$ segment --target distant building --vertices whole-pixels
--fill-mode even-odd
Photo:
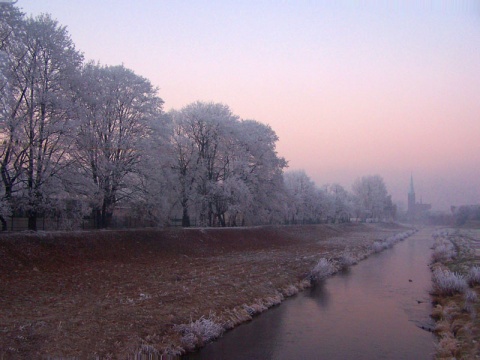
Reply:
[[[411,221],[422,219],[427,211],[431,209],[431,204],[423,204],[421,200],[420,204],[416,202],[416,198],[414,189],[413,178],[413,174],[411,177],[410,186],[408,194],[408,201],[407,218]]]

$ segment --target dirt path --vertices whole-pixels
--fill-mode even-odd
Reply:
[[[186,346],[176,325],[189,323],[200,318],[214,318],[228,328],[249,319],[249,308],[277,302],[301,289],[308,274],[320,257],[336,258],[347,251],[359,259],[371,253],[371,243],[406,230],[398,225],[347,224],[343,225],[329,225],[224,229],[186,229],[27,234],[4,235],[0,237],[0,359],[55,357],[106,358],[125,358],[137,352],[181,353]]]

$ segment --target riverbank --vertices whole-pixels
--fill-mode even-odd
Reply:
[[[480,358],[480,321],[479,317],[480,311],[480,228],[475,228],[450,228],[436,231],[433,235],[436,240],[432,253],[433,288],[432,293],[434,308],[431,316],[436,322],[434,332],[437,336],[438,340],[435,359],[471,359]]]
[[[406,228],[391,224],[345,224],[341,225],[276,226],[224,229],[182,229],[23,234],[9,234],[0,236],[0,358],[79,357],[123,358],[138,353],[181,354],[184,350],[202,344],[197,327],[203,327],[206,336],[220,330],[215,326],[230,328],[290,296],[309,284],[307,278],[320,258],[339,259],[344,255],[358,261],[373,252],[375,241],[382,241],[397,233],[404,232]]]

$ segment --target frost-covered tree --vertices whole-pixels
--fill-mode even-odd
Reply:
[[[385,210],[388,204],[388,194],[386,186],[382,177],[378,175],[373,175],[369,176],[364,176],[356,180],[352,186],[353,194],[355,198],[355,212],[359,218],[367,219],[366,218],[380,219],[386,216]]]
[[[350,220],[350,215],[353,210],[353,199],[351,194],[344,188],[339,184],[333,183],[335,184],[326,185],[324,188],[328,198],[329,210],[329,214],[335,222],[345,222]]]
[[[7,196],[18,186],[17,192],[19,200],[16,205],[27,213],[29,229],[36,230],[37,216],[51,208],[50,201],[54,193],[56,197],[62,191],[57,186],[62,184],[58,176],[69,163],[68,151],[71,143],[65,140],[73,127],[71,102],[72,84],[82,60],[81,54],[77,51],[66,30],[48,15],[42,15],[36,18],[27,19],[15,39],[14,43],[7,42],[5,54],[7,61],[3,62],[2,72],[5,82],[1,92],[6,96],[2,100],[2,115],[4,119],[3,135],[4,141],[2,152],[2,178]]]
[[[303,170],[296,170],[294,171],[288,171],[284,173],[284,182],[289,206],[286,220],[291,223],[306,223],[319,222],[319,194],[318,189],[314,183]]]
[[[7,230],[6,216],[10,215],[12,195],[17,188],[21,173],[24,157],[24,150],[19,138],[19,117],[17,112],[22,101],[20,94],[14,84],[17,76],[16,72],[26,51],[24,41],[25,21],[21,12],[11,4],[0,3],[0,130],[0,172],[1,176],[0,195],[0,219],[2,230]]]
[[[187,226],[189,221],[188,206],[190,201],[195,201],[198,206],[200,224],[212,226],[217,219],[224,226],[225,201],[223,188],[230,175],[230,159],[233,154],[230,146],[235,143],[235,127],[238,117],[232,114],[228,106],[216,103],[210,103],[196,102],[185,107],[177,113],[172,114],[174,121],[175,131],[174,144],[176,152],[176,165],[183,216],[182,223]]]
[[[239,202],[242,206],[237,207],[247,223],[265,223],[280,222],[284,220],[282,208],[285,201],[285,195],[283,179],[283,170],[287,165],[287,161],[276,153],[276,144],[278,137],[271,127],[254,120],[245,120],[240,122],[238,127],[239,149],[237,153],[237,168],[236,172],[237,178],[241,179],[247,188],[246,191],[241,192],[237,189],[236,194],[242,199],[246,199],[248,194],[251,198],[250,202]],[[235,221],[235,212],[231,213],[234,223]]]
[[[177,180],[175,189],[178,197],[178,203],[182,209],[182,226],[189,226],[191,213],[193,210],[198,216],[200,224],[211,226],[218,224],[222,226],[258,221],[270,221],[279,205],[272,205],[282,183],[281,178],[282,170],[286,163],[284,159],[277,156],[275,145],[278,138],[271,128],[253,120],[241,120],[224,104],[196,102],[185,107],[179,111],[170,112],[174,129],[172,142],[175,154],[174,169]]]
[[[132,196],[129,197],[127,204],[132,208],[135,220],[140,224],[148,224],[152,226],[162,225],[167,223],[171,214],[172,206],[176,199],[173,189],[175,185],[175,180],[172,168],[174,163],[173,148],[171,143],[172,133],[170,118],[164,114],[150,124],[150,131],[148,136],[142,142],[139,149],[143,154],[137,167],[137,172],[135,173],[136,181],[132,190]]]
[[[18,36],[23,30],[23,21],[24,23],[23,15],[17,7],[10,3],[0,2],[0,51],[6,51],[8,46],[15,42]]]
[[[74,156],[79,168],[85,194],[90,201],[93,215],[97,227],[108,227],[115,206],[118,202],[131,197],[139,185],[140,165],[146,154],[146,141],[151,135],[156,122],[160,121],[163,102],[157,95],[157,90],[149,81],[123,66],[102,66],[91,63],[85,65],[82,71],[81,84],[77,90],[77,104],[79,124],[76,134],[76,149]]]

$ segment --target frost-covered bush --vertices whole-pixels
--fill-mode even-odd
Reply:
[[[480,284],[480,267],[476,266],[472,266],[474,267],[471,267],[468,273],[467,278],[468,283],[470,286],[474,286]]]
[[[464,293],[468,286],[466,281],[464,277],[460,274],[453,272],[449,270],[435,269],[432,276],[433,286],[434,293],[441,295],[453,295],[457,293]]]
[[[386,249],[383,242],[379,241],[375,241],[372,245],[372,250],[376,253],[378,253]]]
[[[290,285],[282,289],[282,293],[285,297],[289,297],[294,295],[298,293],[299,291],[299,290],[296,286],[292,285]]]
[[[336,269],[332,261],[329,260],[325,258],[321,258],[317,264],[311,272],[310,276],[311,280],[315,281],[319,281],[324,279],[328,277],[336,272]]]
[[[357,261],[354,256],[348,253],[344,253],[346,254],[341,255],[339,259],[338,260],[338,265],[340,269],[345,269],[357,263]]]
[[[188,350],[192,350],[198,346],[203,346],[207,342],[215,339],[219,337],[223,334],[224,330],[222,326],[211,319],[203,317],[189,324],[174,325],[174,330],[180,332],[182,336],[181,342],[184,347]]]

